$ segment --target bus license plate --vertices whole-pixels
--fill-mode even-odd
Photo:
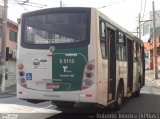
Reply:
[[[60,85],[59,83],[54,83],[50,84],[46,84],[46,89],[59,89]]]

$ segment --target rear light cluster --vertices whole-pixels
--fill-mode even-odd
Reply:
[[[82,85],[82,90],[84,90],[92,86],[94,82],[94,76],[95,68],[94,61],[92,61],[88,63],[85,67],[83,78]]]
[[[21,86],[26,88],[27,86],[25,76],[24,68],[23,64],[18,64],[18,70],[19,76],[17,77],[19,77],[18,81]]]

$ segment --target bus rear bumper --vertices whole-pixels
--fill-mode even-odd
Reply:
[[[52,100],[59,101],[73,101],[77,102],[78,101],[79,103],[79,95],[80,91],[71,91],[67,92],[69,91],[62,92],[58,91],[59,92],[51,92],[43,91],[33,90],[21,87],[21,86],[16,87],[18,88],[17,93],[17,98],[29,100],[29,99],[38,100],[47,100],[54,101]]]
[[[51,92],[43,91],[33,90],[21,87],[20,85],[17,85],[17,98],[24,99],[29,100],[27,99],[42,100],[59,101],[65,101],[80,102],[84,102],[95,103],[96,101],[96,93],[95,86],[90,87],[89,89],[78,91],[67,91],[61,92],[59,91],[55,92]]]

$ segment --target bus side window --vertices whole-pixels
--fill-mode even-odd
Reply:
[[[139,63],[141,58],[141,54],[139,53],[141,53],[140,49],[140,45],[136,42],[134,42],[134,61]]]
[[[100,35],[100,45],[102,56],[104,59],[107,58],[107,51],[108,53],[107,48],[106,35],[106,25],[104,21],[100,21],[100,25],[99,23],[100,27],[99,29],[100,33],[99,31]]]
[[[118,31],[117,32],[116,45],[116,51],[117,55],[116,53],[117,59],[118,60],[120,60],[125,61],[126,59],[126,38],[124,34]]]
[[[138,45],[135,41],[134,43],[134,59],[136,60],[138,57]]]

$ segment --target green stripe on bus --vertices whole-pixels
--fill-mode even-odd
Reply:
[[[58,91],[72,91],[81,90],[82,81],[83,77],[84,68],[86,64],[88,61],[88,48],[86,47],[81,47],[83,48],[63,49],[58,49],[53,53],[52,60],[52,78],[53,82],[59,82],[59,86],[60,85],[58,89],[55,90]]]

